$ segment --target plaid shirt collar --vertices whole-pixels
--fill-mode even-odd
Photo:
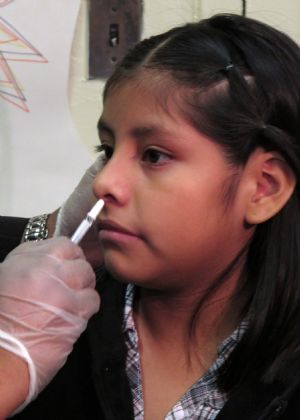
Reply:
[[[227,395],[218,390],[217,381],[218,371],[243,335],[247,327],[247,322],[243,321],[233,333],[220,344],[218,351],[218,356],[207,372],[187,391],[169,412],[164,420],[214,420],[223,407],[227,399]],[[124,321],[123,328],[128,354],[127,352],[126,370],[133,398],[135,420],[143,420],[144,416],[143,396],[142,391],[140,363],[140,356],[138,350],[138,337],[133,318],[133,303],[136,288],[132,285],[128,285],[125,298]]]

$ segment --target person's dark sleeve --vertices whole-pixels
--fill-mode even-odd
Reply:
[[[23,233],[28,222],[27,218],[12,217],[0,216],[0,262],[2,262],[6,255],[12,250],[20,244],[22,237]]]

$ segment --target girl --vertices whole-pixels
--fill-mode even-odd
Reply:
[[[105,270],[98,274],[102,307],[76,345],[67,363],[54,380],[35,401],[16,417],[22,419],[172,419],[295,419],[299,411],[300,333],[299,216],[300,212],[298,183],[300,163],[300,49],[286,35],[260,22],[236,15],[218,15],[194,24],[185,25],[141,42],[128,54],[107,83],[104,93],[104,110],[98,124],[104,166],[94,180],[94,194],[106,202],[99,221],[99,238],[103,254]]]

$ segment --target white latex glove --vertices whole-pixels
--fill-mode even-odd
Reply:
[[[60,209],[58,213],[54,234],[54,236],[58,236],[62,235],[70,238],[82,220],[91,209],[97,200],[92,191],[92,186],[95,176],[103,168],[103,155],[100,155],[90,168],[89,167],[72,193]],[[100,246],[95,227],[92,227],[84,237],[80,244],[85,253],[87,260],[91,263],[94,268],[99,267],[103,262]]]
[[[51,380],[57,372],[64,364],[75,342],[86,327],[88,319],[98,310],[100,301],[98,293],[94,290],[95,282],[95,276],[90,264],[86,261],[82,249],[66,238],[54,238],[44,241],[24,243],[11,252],[0,266],[0,347],[12,352],[26,361],[29,369],[30,383],[28,395],[25,402],[17,411],[23,409]]]

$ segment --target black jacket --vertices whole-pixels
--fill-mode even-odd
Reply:
[[[133,419],[132,399],[125,371],[126,349],[121,329],[125,290],[126,286],[116,281],[103,272],[97,272],[97,288],[101,295],[101,307],[99,312],[92,317],[88,324],[87,330],[83,333],[77,342],[65,365],[36,400],[21,412],[12,418],[18,420],[68,420],[125,420]],[[273,419],[290,420],[300,419],[300,375],[294,375],[294,380],[287,389],[279,391],[276,386],[257,383],[249,387],[242,387],[230,395],[229,400],[216,420],[269,420]],[[0,226],[9,222],[12,235],[15,239],[11,241],[6,232],[3,236],[0,230],[0,249],[4,253],[9,251],[8,240],[10,245],[17,246],[16,238],[24,226],[24,220],[0,218]]]
[[[8,252],[9,252],[19,244],[26,226],[28,219],[23,218],[5,217],[0,217],[0,263],[4,259]]]

